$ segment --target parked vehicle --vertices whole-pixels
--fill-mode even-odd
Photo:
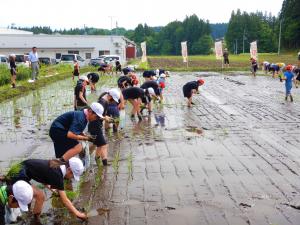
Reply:
[[[120,56],[114,55],[108,55],[106,56],[105,56],[103,60],[105,63],[109,63],[113,61],[120,61]]]
[[[91,59],[89,64],[93,66],[100,66],[101,63],[103,63],[103,60],[105,56],[100,56],[96,58],[93,58]]]
[[[39,57],[39,61],[41,64],[50,65],[56,64],[56,60],[52,58],[48,57]]]
[[[8,57],[4,55],[0,55],[0,64],[7,64],[8,62]]]
[[[15,54],[16,58],[15,61],[17,65],[21,65],[27,67],[29,67],[29,62],[28,55],[19,54]]]
[[[73,64],[76,59],[80,67],[85,66],[86,66],[86,62],[85,61],[82,57],[77,54],[62,54],[60,59],[60,63],[71,64]]]

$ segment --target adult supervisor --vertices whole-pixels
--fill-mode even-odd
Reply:
[[[72,203],[68,198],[64,190],[64,179],[70,180],[73,178],[78,182],[84,170],[83,162],[78,158],[72,156],[67,163],[53,167],[51,165],[50,160],[36,159],[29,159],[24,161],[20,163],[20,168],[18,172],[12,178],[11,176],[10,182],[15,183],[15,184],[20,181],[24,181],[30,184],[30,181],[33,180],[37,182],[42,184],[53,192],[58,192],[59,195],[64,205],[76,216],[81,219],[85,219],[87,218],[86,214],[82,213],[76,209]],[[36,219],[38,219],[42,211],[43,206],[45,199],[45,195],[44,191],[39,189],[35,185],[31,184],[33,192],[33,197],[35,200],[35,204],[33,209],[33,213]]]
[[[31,52],[30,52],[28,57],[32,71],[32,80],[36,80],[38,79],[39,69],[39,60],[38,56],[37,49],[36,47],[33,47]]]
[[[92,141],[91,137],[85,135],[83,132],[88,122],[91,122],[103,117],[103,106],[99,103],[93,102],[91,106],[87,108],[82,111],[73,111],[67,112],[61,115],[54,120],[50,128],[49,134],[54,144],[56,158],[60,158],[61,162],[66,162],[72,157],[78,154],[82,151],[82,146],[79,140]]]
[[[229,53],[227,48],[225,48],[223,54],[224,64],[226,67],[226,64],[228,69],[229,67]]]

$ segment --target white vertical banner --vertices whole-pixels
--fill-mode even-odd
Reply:
[[[218,60],[222,60],[223,54],[223,52],[222,41],[218,41],[220,42],[215,42],[215,49],[216,59]]]
[[[146,48],[146,42],[142,42],[141,45],[142,52],[142,56],[141,60],[142,62],[146,62],[147,61]]]
[[[253,58],[257,60],[258,54],[257,46],[257,42],[255,41],[251,43],[250,44],[250,52],[251,58]]]
[[[181,42],[181,50],[184,64],[185,63],[189,62],[188,61],[188,55],[187,46],[187,42]]]

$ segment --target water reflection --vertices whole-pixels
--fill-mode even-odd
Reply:
[[[42,103],[41,99],[40,90],[37,90],[33,92],[33,96],[31,108],[32,117],[36,117],[37,124],[39,127],[42,123],[41,111],[42,107]]]
[[[166,115],[163,113],[155,113],[154,118],[155,116],[156,126],[166,127],[165,126],[165,119]]]
[[[13,108],[13,123],[15,128],[21,128],[20,120],[22,115],[22,110],[18,107],[16,98],[14,98],[12,102]]]

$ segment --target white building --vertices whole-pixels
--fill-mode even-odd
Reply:
[[[95,58],[101,55],[119,55],[123,63],[128,58],[134,58],[135,54],[126,55],[127,49],[135,48],[135,43],[122,36],[93,35],[61,35],[57,34],[53,35],[45,35],[43,34],[35,35],[30,32],[26,32],[18,31],[12,32],[11,29],[5,29],[11,32],[0,31],[0,55],[19,54],[28,54],[33,46],[38,47],[38,53],[40,57],[49,57],[59,59],[62,54],[78,54],[85,59]]]

